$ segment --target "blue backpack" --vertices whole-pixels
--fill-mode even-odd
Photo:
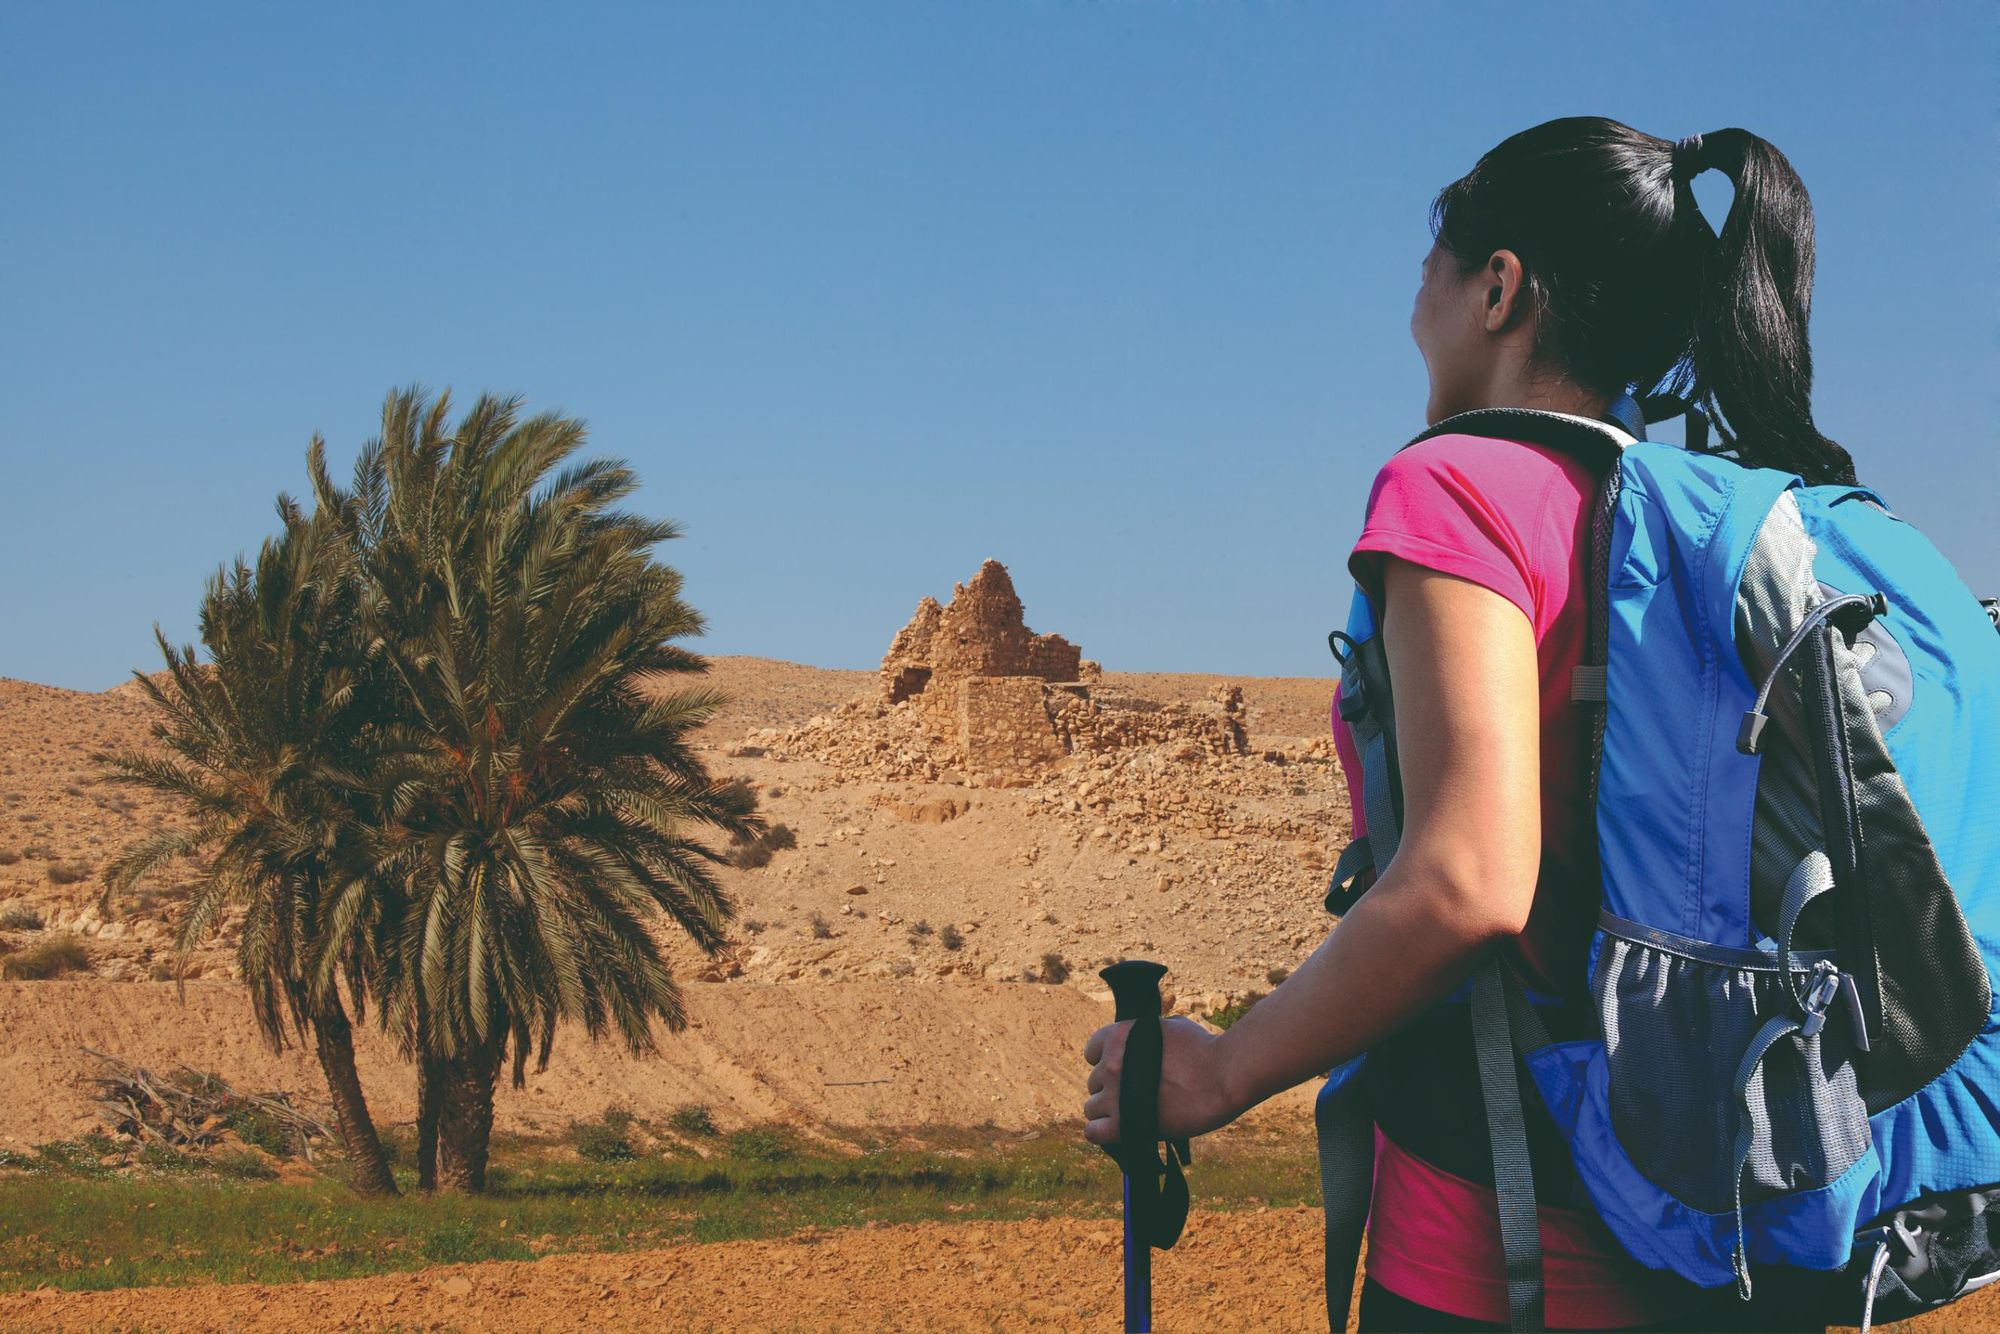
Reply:
[[[1452,999],[1467,1004],[1499,1206],[1513,1327],[1541,1326],[1542,1273],[1524,1103],[1566,1140],[1583,1193],[1624,1249],[1644,1265],[1749,1299],[1760,1271],[1810,1272],[1828,1318],[1862,1324],[1928,1311],[2000,1277],[2000,838],[2000,634],[1948,562],[1868,488],[1806,485],[1797,476],[1649,441],[1629,396],[1604,421],[1508,408],[1464,413],[1425,431],[1538,443],[1598,462],[1603,480],[1592,519],[1588,651],[1572,694],[1594,719],[1591,787],[1603,882],[1582,1036],[1550,1040],[1551,997],[1530,994],[1497,955]],[[1342,667],[1341,709],[1361,753],[1366,830],[1337,865],[1327,907],[1344,912],[1393,858],[1400,820],[1392,698],[1374,607],[1357,591],[1347,629],[1331,637]],[[1331,1328],[1343,1329],[1372,1178],[1373,1114],[1361,1092],[1364,1056],[1332,1072],[1317,1102]]]

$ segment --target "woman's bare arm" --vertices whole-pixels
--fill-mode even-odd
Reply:
[[[1257,1103],[1363,1052],[1461,983],[1488,947],[1523,930],[1532,902],[1540,861],[1539,686],[1533,629],[1518,607],[1483,586],[1385,556],[1385,641],[1393,684],[1405,816],[1401,842],[1391,867],[1303,964],[1223,1035],[1184,1020],[1168,1022],[1160,1104],[1162,1134],[1177,1137],[1213,1130]],[[1116,1086],[1126,1024],[1100,1029],[1085,1047],[1093,1068],[1085,1110],[1087,1139],[1105,1144],[1116,1140]]]

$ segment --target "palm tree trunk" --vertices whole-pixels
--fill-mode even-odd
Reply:
[[[354,1185],[362,1194],[395,1196],[398,1192],[385,1150],[369,1114],[355,1064],[351,1025],[338,995],[330,995],[311,1018],[317,1054],[331,1094],[338,1132],[354,1174]]]
[[[481,1193],[485,1187],[494,1098],[505,1042],[497,1037],[487,1045],[464,1052],[443,1062],[438,1133],[438,1183],[442,1190],[461,1193]]]
[[[427,1192],[437,1189],[439,1126],[444,1103],[445,1062],[425,1052],[419,1052],[418,1063],[417,1166],[419,1188]]]

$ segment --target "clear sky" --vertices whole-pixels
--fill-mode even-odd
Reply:
[[[2000,591],[2000,446],[1996,446],[1995,7],[1989,4],[1680,3],[1308,4],[5,5],[0,33],[0,675],[97,690],[156,665],[149,625],[186,640],[204,576],[273,529],[272,495],[303,488],[303,449],[317,428],[344,470],[394,384],[511,391],[589,419],[594,451],[629,457],[646,483],[641,508],[683,521],[689,536],[662,549],[711,623],[705,650],[871,667],[921,594],[945,595],[990,555],[1010,564],[1036,630],[1063,632],[1109,668],[1319,675],[1348,594],[1343,566],[1375,467],[1422,423],[1426,380],[1407,331],[1432,194],[1507,134],[1556,115],[1606,114],[1665,137],[1742,125],[1780,145],[1811,189],[1819,220],[1816,413],[1874,483],[1984,590]],[[1719,219],[1729,187],[1711,173],[1697,191]]]

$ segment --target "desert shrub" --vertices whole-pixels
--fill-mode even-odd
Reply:
[[[926,921],[921,920],[910,925],[907,930],[907,936],[913,944],[919,943],[934,934],[934,928]]]
[[[77,971],[89,971],[90,965],[88,954],[81,939],[74,934],[64,933],[8,956],[0,962],[0,980],[46,980]]]
[[[770,1126],[752,1126],[733,1132],[724,1141],[731,1157],[753,1162],[773,1163],[786,1161],[795,1156],[796,1148],[790,1135],[781,1128]]]
[[[228,1115],[225,1122],[228,1128],[247,1144],[275,1157],[287,1157],[295,1150],[293,1132],[286,1124],[258,1108],[245,1106],[237,1109]]]
[[[757,869],[769,864],[775,854],[759,840],[753,837],[747,840],[735,841],[725,855],[726,863],[739,869]]]
[[[777,824],[769,827],[760,833],[747,836],[732,836],[731,847],[726,856],[728,863],[741,869],[755,869],[768,864],[777,851],[795,848],[797,844],[796,834],[787,825]]]
[[[48,860],[53,858],[53,852],[46,844],[32,843],[23,848],[23,854],[27,859],[42,860]]]
[[[697,1104],[689,1104],[675,1108],[668,1116],[667,1123],[670,1128],[680,1134],[704,1137],[715,1137],[719,1132],[708,1107]]]
[[[1057,985],[1064,983],[1069,977],[1071,972],[1070,964],[1057,952],[1047,952],[1042,956],[1039,980],[1046,984]]]
[[[1269,984],[1275,986],[1283,983],[1289,977],[1289,970],[1283,967],[1273,967],[1267,971],[1266,977]]]
[[[752,935],[760,934],[766,929],[766,925],[763,921],[756,919],[747,919],[742,924],[744,931]]]
[[[939,931],[938,939],[941,946],[947,950],[956,951],[963,947],[964,941],[963,935],[955,925],[948,924]]]
[[[630,1138],[633,1116],[631,1112],[618,1108],[607,1108],[597,1121],[571,1123],[569,1137],[579,1156],[594,1162],[623,1162],[635,1160],[639,1155]]]
[[[77,883],[87,879],[91,873],[91,867],[83,863],[53,863],[46,870],[47,880],[58,885],[65,885]]]
[[[44,929],[44,919],[31,907],[25,904],[16,904],[0,911],[0,928],[16,930],[37,931]]]
[[[66,796],[79,797],[85,796],[83,790],[77,784],[68,784],[62,789]]]
[[[1207,1015],[1208,1022],[1220,1029],[1226,1030],[1243,1017],[1262,997],[1262,993],[1253,991],[1241,999],[1231,1003]]]
[[[815,912],[810,917],[810,931],[813,939],[830,939],[833,934],[831,927],[822,914]]]
[[[909,959],[900,959],[893,962],[890,966],[891,977],[902,978],[913,976],[915,972],[915,964]]]
[[[11,847],[0,847],[0,865],[10,866],[18,863],[22,858],[20,851]]]

